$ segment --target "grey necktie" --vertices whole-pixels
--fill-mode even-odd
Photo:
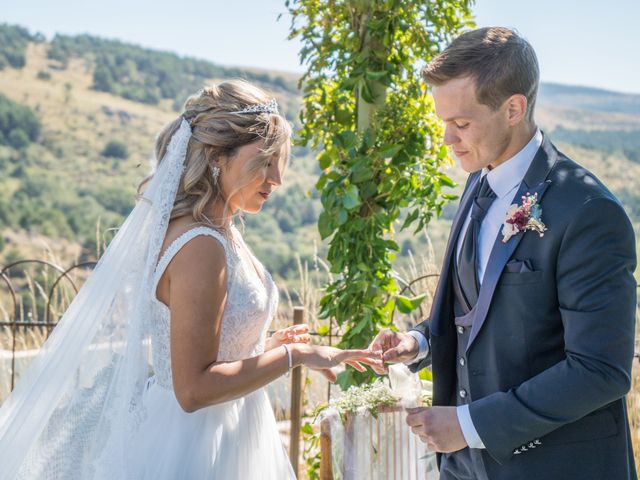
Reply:
[[[477,277],[478,261],[477,255],[479,231],[481,223],[490,207],[496,197],[487,180],[487,175],[484,175],[474,198],[471,210],[471,218],[468,225],[460,251],[458,262],[458,274],[461,287],[471,309],[476,304],[479,293],[479,282]]]

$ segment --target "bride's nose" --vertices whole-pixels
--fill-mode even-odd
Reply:
[[[268,168],[267,173],[267,182],[275,187],[281,186],[282,182],[281,174],[279,166],[273,165]]]

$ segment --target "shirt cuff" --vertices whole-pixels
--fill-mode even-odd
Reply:
[[[469,448],[475,448],[477,449],[486,448],[473,424],[469,410],[469,404],[458,406],[456,409],[458,420],[465,440]]]
[[[419,349],[418,354],[412,359],[405,362],[404,361],[405,365],[410,365],[418,362],[427,357],[429,350],[429,345],[427,340],[425,336],[419,332],[414,330],[410,330],[412,331],[407,332],[408,335],[414,337],[418,343]]]

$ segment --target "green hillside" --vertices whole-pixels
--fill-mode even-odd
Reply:
[[[18,27],[0,26],[0,231],[0,265],[17,257],[42,256],[42,241],[66,264],[77,258],[94,258],[103,237],[95,234],[118,225],[133,205],[136,183],[147,173],[155,132],[174,116],[188,94],[209,83],[238,76],[260,84],[276,96],[284,113],[295,125],[300,102],[293,74],[228,68],[208,62],[89,36],[57,36],[49,42]],[[600,176],[622,200],[640,233],[640,95],[626,95],[594,89],[544,84],[541,89],[537,116],[544,130],[568,154]],[[311,152],[295,147],[283,188],[267,203],[264,214],[246,217],[246,239],[276,278],[293,287],[298,276],[297,254],[311,263],[315,252],[324,253],[315,224],[321,207],[314,188],[319,171]],[[445,207],[443,217],[429,225],[428,232],[439,260],[455,205]],[[427,255],[425,236],[402,232],[398,239],[404,253],[398,260],[398,267],[408,267],[408,252]],[[465,173],[453,166],[449,174],[459,182],[464,182]]]

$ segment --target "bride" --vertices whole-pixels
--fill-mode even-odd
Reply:
[[[280,181],[289,156],[290,126],[277,110],[277,104],[260,89],[242,81],[230,81],[204,89],[187,100],[183,113],[160,132],[156,144],[157,171],[141,184],[139,201],[31,366],[0,409],[0,479],[295,479],[281,441],[264,386],[301,364],[321,371],[330,379],[336,379],[331,368],[345,362],[362,371],[362,363],[377,365],[379,358],[367,350],[346,350],[310,345],[307,327],[291,327],[266,338],[266,332],[276,310],[279,292],[269,274],[251,252],[232,220],[238,212],[258,213]]]

